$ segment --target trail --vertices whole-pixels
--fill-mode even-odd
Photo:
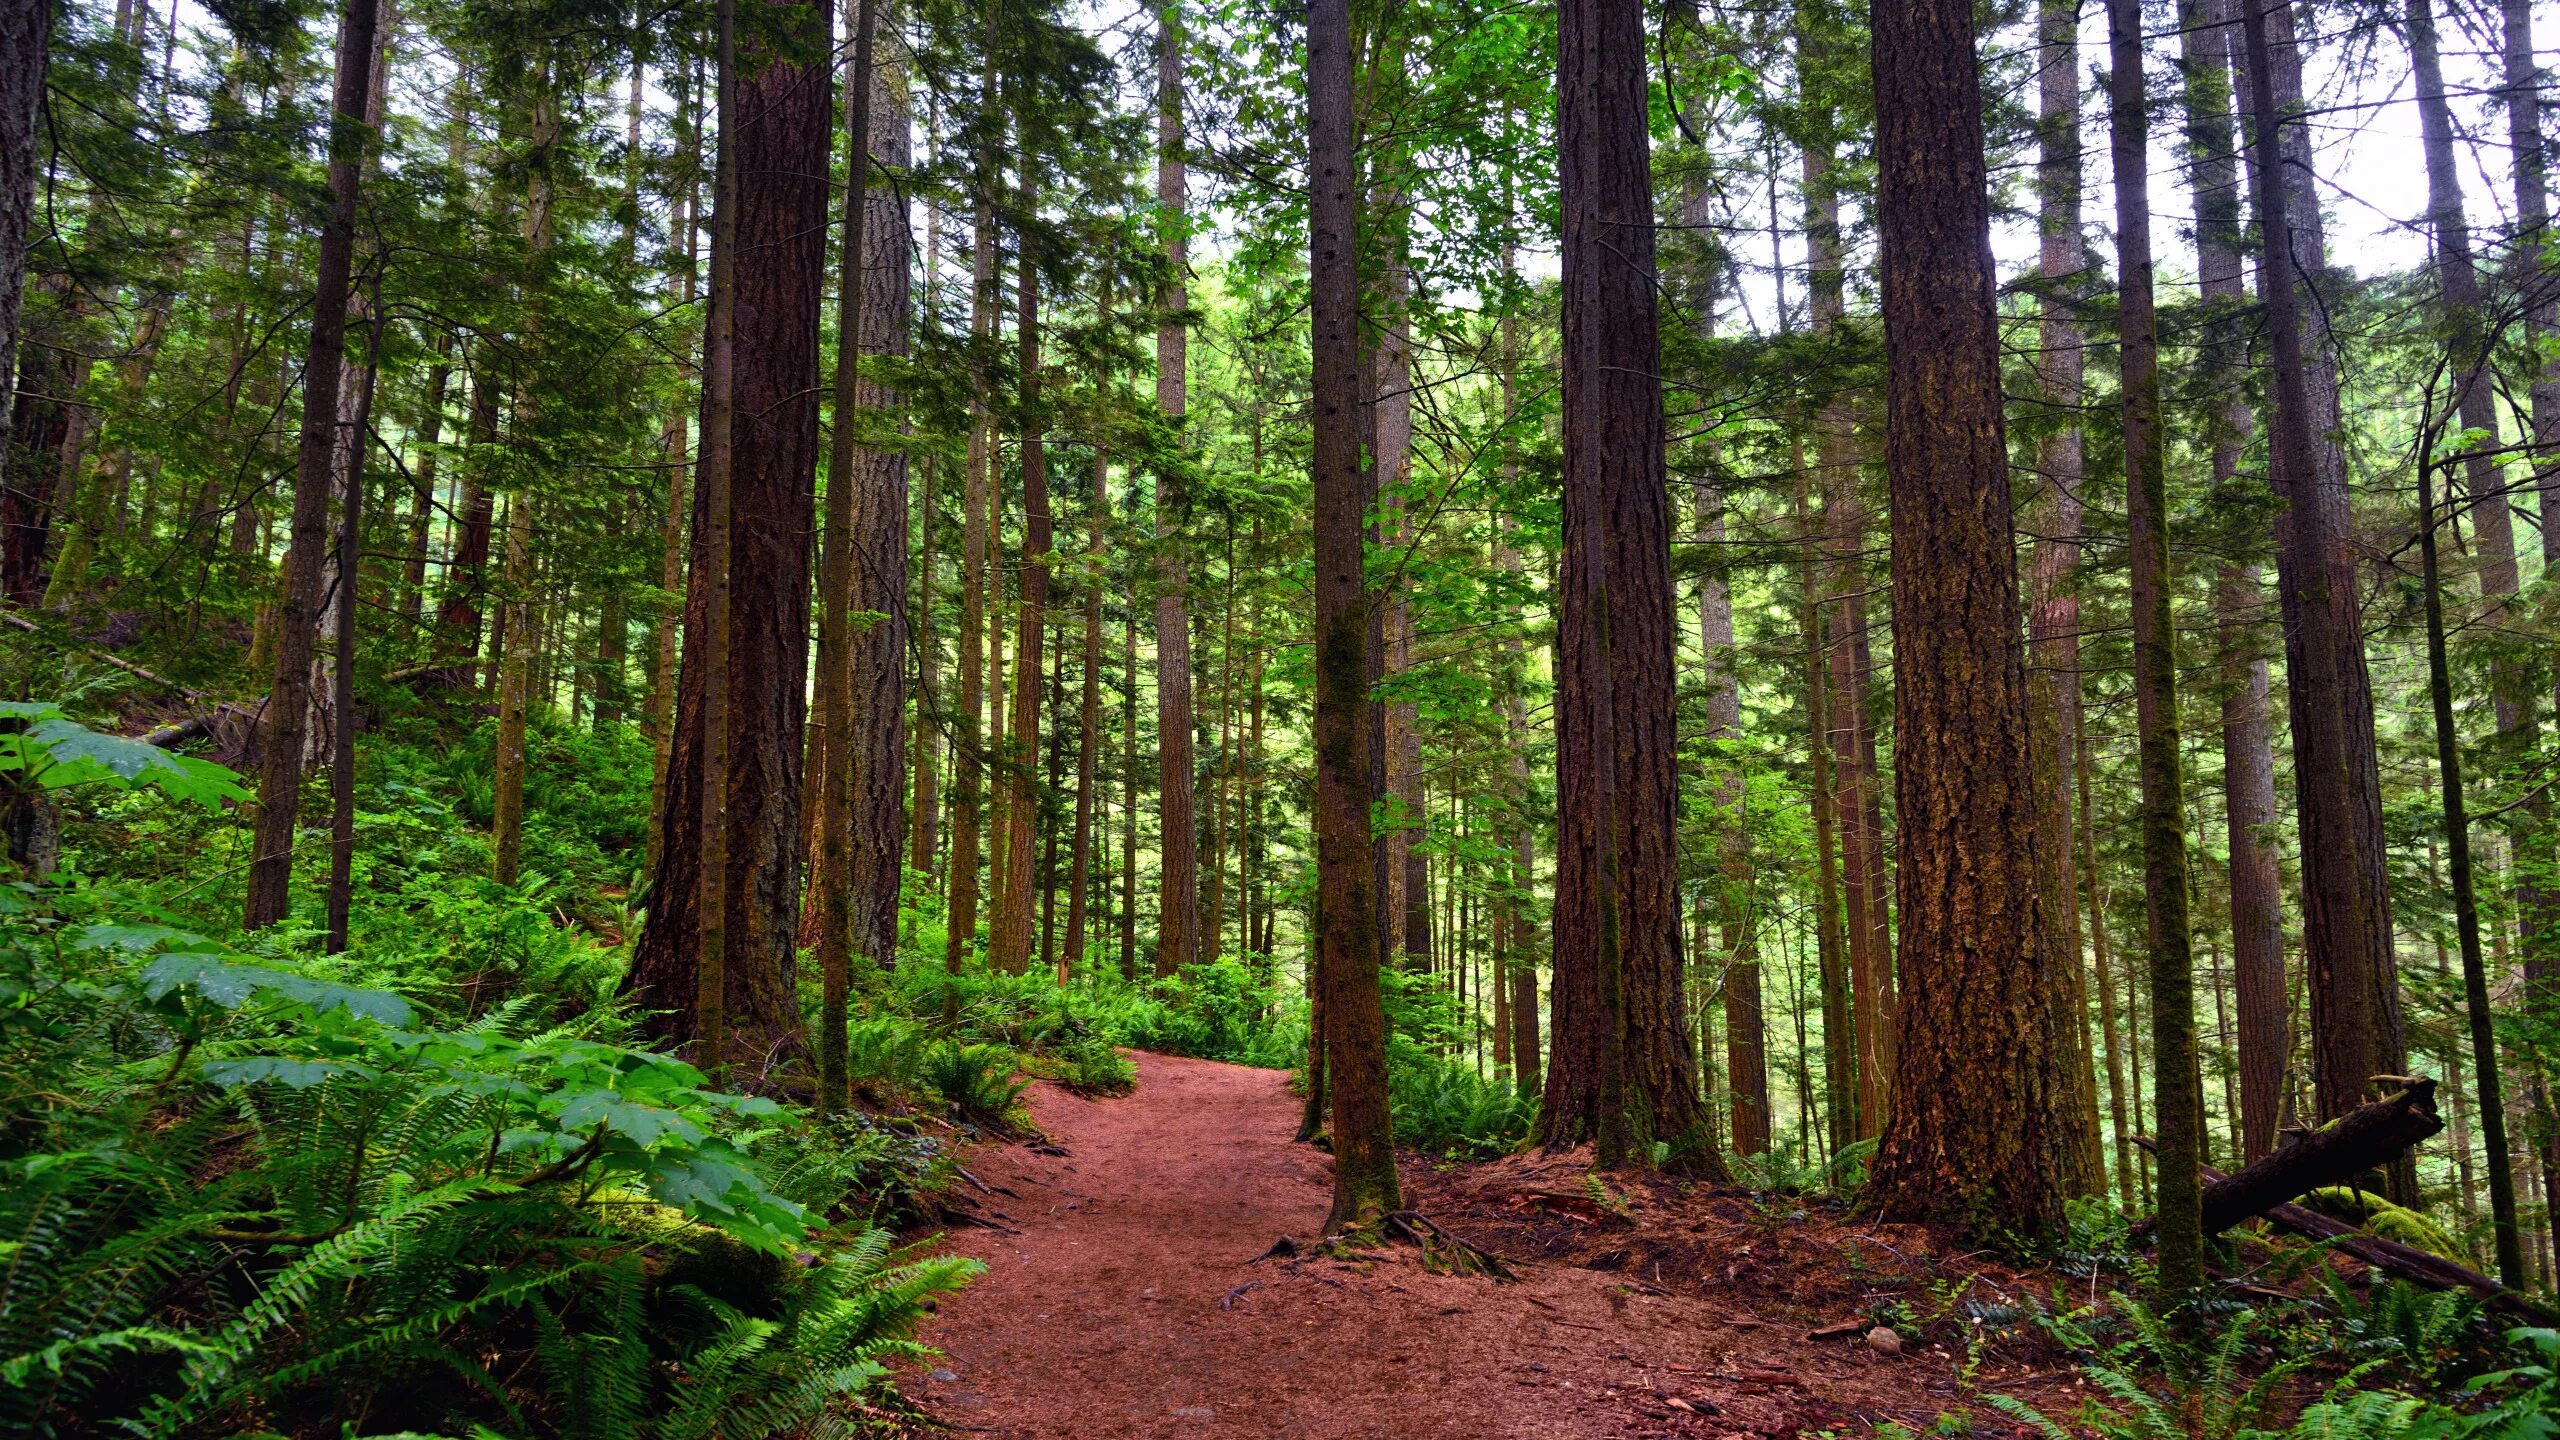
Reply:
[[[945,1307],[926,1338],[945,1354],[908,1392],[958,1431],[1002,1437],[1389,1437],[1393,1440],[1496,1437],[1783,1436],[1890,1415],[1928,1417],[1949,1406],[1919,1367],[1804,1340],[1801,1321],[1764,1321],[1707,1298],[1665,1294],[1641,1281],[1562,1263],[1525,1264],[1518,1284],[1426,1274],[1407,1248],[1368,1262],[1249,1263],[1283,1233],[1310,1242],[1331,1198],[1329,1158],[1291,1140],[1300,1106],[1280,1072],[1141,1054],[1137,1090],[1123,1097],[1089,1101],[1043,1083],[1028,1097],[1032,1116],[1063,1156],[1025,1146],[981,1147],[968,1163],[996,1193],[982,1197],[987,1217],[1018,1231],[955,1230],[950,1248],[985,1260],[988,1273]]]

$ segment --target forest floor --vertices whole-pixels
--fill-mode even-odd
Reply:
[[[1426,1272],[1417,1250],[1399,1245],[1358,1259],[1262,1257],[1283,1234],[1307,1248],[1329,1208],[1330,1159],[1292,1139],[1301,1106],[1282,1072],[1140,1053],[1134,1093],[1089,1100],[1042,1082],[1026,1098],[1043,1139],[978,1147],[965,1161],[978,1182],[976,1222],[951,1232],[948,1248],[984,1259],[988,1272],[945,1306],[925,1337],[943,1356],[904,1389],[950,1430],[1023,1440],[1039,1437],[1466,1437],[1781,1437],[1867,1434],[1888,1419],[1925,1431],[1944,1413],[1969,1413],[1985,1437],[2016,1431],[1978,1403],[1983,1394],[2012,1394],[2059,1418],[2078,1409],[2077,1373],[2019,1312],[2028,1293],[2047,1301],[2056,1278],[1987,1268],[1974,1256],[1936,1256],[1925,1231],[1853,1222],[1833,1211],[1732,1188],[1645,1182],[1628,1191],[1588,1186],[1580,1157],[1534,1155],[1460,1166],[1406,1157],[1407,1203],[1511,1262],[1515,1283]],[[1888,1356],[1849,1336],[1809,1336],[1901,1301],[1925,1337]]]

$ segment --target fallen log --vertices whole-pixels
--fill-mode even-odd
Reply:
[[[2481,1300],[2486,1307],[2543,1324],[2560,1318],[2560,1311],[2535,1297],[2506,1287],[2494,1278],[2429,1251],[2379,1236],[2289,1201],[2271,1207],[2263,1213],[2269,1222],[2304,1237],[2319,1240],[2385,1274],[2433,1289],[2467,1291]]]
[[[2289,1198],[2254,1211],[2276,1227],[2326,1245],[2392,1277],[2437,1290],[2469,1292],[2489,1309],[2538,1323],[2560,1322],[2560,1310],[2535,1296],[2506,1287],[2496,1279],[2433,1252],[2373,1234],[2351,1224],[2291,1202]],[[2199,1167],[2208,1198],[2220,1188],[2226,1195],[2237,1192],[2229,1188],[2258,1167],[2253,1165],[2237,1175],[2227,1175],[2208,1165]],[[2342,1117],[2339,1125],[2364,1111],[2391,1104],[2409,1095],[2409,1091]],[[2157,1144],[2148,1137],[2136,1137],[2136,1142],[2156,1154]],[[2431,1093],[2423,1099],[2426,1115],[2432,1118]],[[2419,1082],[2431,1092],[2432,1082]]]
[[[2202,1194],[2203,1230],[2211,1236],[2313,1190],[2346,1183],[2379,1168],[2444,1127],[2434,1103],[2435,1081],[2419,1078],[2391,1096],[2364,1105],[2315,1130],[2304,1132],[2233,1174],[2209,1177]]]

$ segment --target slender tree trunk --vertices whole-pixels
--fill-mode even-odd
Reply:
[[[429,369],[422,403],[414,424],[418,439],[418,460],[415,467],[400,592],[400,612],[414,622],[424,622],[427,575],[439,488],[439,455],[451,386],[453,337],[446,331],[436,336],[436,359]]]
[[[853,60],[843,95],[848,163],[837,291],[837,342],[826,480],[826,528],[821,567],[816,695],[820,750],[815,768],[817,856],[813,880],[819,918],[814,957],[821,971],[818,1104],[826,1112],[851,1106],[845,1047],[852,959],[856,945],[876,937],[854,935],[857,881],[853,871],[855,816],[854,769],[876,770],[880,757],[855,728],[886,718],[858,712],[851,612],[857,569],[872,559],[878,532],[895,527],[894,545],[902,554],[906,516],[861,514],[865,534],[857,539],[856,467],[863,398],[860,371],[867,303],[870,132],[879,0],[855,0]],[[892,718],[888,760],[893,774],[903,759]],[[900,714],[895,673],[889,688],[891,717]],[[896,588],[875,583],[865,587],[873,593]],[[894,958],[894,890],[890,956]]]
[[[2512,251],[2523,301],[2524,337],[2531,353],[2560,328],[2560,291],[2542,258],[2550,237],[2548,158],[2540,122],[2540,69],[2535,56],[2531,0],[2502,0],[2502,83],[2499,97],[2506,110],[2515,201]],[[2553,1012],[2560,975],[2560,907],[2560,852],[2553,846],[2547,797],[2538,797],[2525,808],[2513,842],[2518,905],[2525,921],[2522,932],[2526,1001],[2531,1012],[2546,1019]],[[2560,359],[2547,357],[2528,376],[2529,457],[2538,496],[2544,574],[2560,573],[2560,485]],[[2530,1086],[2535,1144],[2547,1171],[2560,1171],[2560,1119],[2553,1115],[2548,1087],[2537,1077]],[[2560,714],[2560,672],[2552,677],[2555,714]],[[2560,1236],[2560,1205],[2552,1205],[2548,1219]]]
[[[1725,1000],[1726,1064],[1732,1111],[1732,1148],[1737,1155],[1758,1155],[1769,1148],[1769,1115],[1760,971],[1752,912],[1753,877],[1748,842],[1749,797],[1741,767],[1728,761],[1719,776],[1717,797],[1721,832],[1714,907],[1723,962],[1720,988]],[[1708,678],[1708,738],[1733,743],[1741,738],[1740,694],[1735,652],[1731,595],[1720,570],[1711,569],[1700,583],[1700,641]],[[1714,564],[1727,535],[1722,500],[1699,489],[1700,537]]]
[[[291,532],[276,615],[273,680],[261,717],[259,806],[246,908],[247,927],[261,928],[284,918],[290,907],[290,876],[309,721],[313,654],[318,632],[321,572],[328,539],[329,480],[339,441],[338,395],[350,293],[358,192],[369,135],[363,122],[368,109],[380,0],[346,0],[339,30],[328,177],[332,205],[323,228],[304,366],[304,391]]]
[[[1134,605],[1123,627],[1122,665],[1122,816],[1123,830],[1119,932],[1119,971],[1124,982],[1137,980],[1136,936],[1139,746],[1137,696],[1137,617]],[[1310,1090],[1319,1088],[1311,1081]]]
[[[2501,1281],[2519,1289],[2528,1282],[2520,1248],[2511,1154],[2506,1137],[2502,1078],[2477,909],[2459,737],[2455,725],[2442,596],[2433,471],[2439,459],[2423,451],[2418,469],[2423,596],[2430,689],[2438,767],[2438,786],[2447,845],[2453,906],[2462,963],[2469,1040],[2488,1155],[2495,1252]],[[2425,0],[2412,0],[2412,32],[2430,29],[2419,24]],[[2420,81],[2422,92],[2430,80],[2422,63]]]
[[[701,475],[660,871],[629,983],[643,1007],[667,1012],[654,1028],[674,1041],[702,1040],[696,1051],[709,1069],[792,1054],[802,1046],[796,983],[802,769],[819,419],[819,306],[822,301],[833,93],[822,57],[830,27],[825,4],[781,4],[724,86],[721,164],[734,201],[726,215],[714,203],[714,328],[706,347]],[[733,290],[722,304],[723,266]]]
[[[1085,561],[1080,580],[1084,585],[1077,763],[1065,946],[1059,972],[1061,985],[1083,970],[1089,921],[1097,766],[1101,742],[1100,689],[1103,649],[1104,542],[1108,529],[1108,458],[1100,449],[1095,450],[1088,508]]]
[[[1816,535],[1809,485],[1799,479],[1797,510],[1802,535],[1800,630],[1806,657],[1805,682],[1809,783],[1816,856],[1816,945],[1822,1019],[1827,1153],[1835,1154],[1855,1139],[1859,1073],[1850,978],[1844,949],[1837,837],[1838,826],[1829,687]]]
[[[2041,0],[2038,10],[2038,165],[2040,318],[2037,369],[2041,401],[2053,428],[2037,439],[2036,537],[2030,557],[2028,707],[2040,858],[2047,894],[2068,895],[2072,888],[2075,822],[2069,776],[2081,716],[2078,571],[2082,549],[2085,442],[2080,419],[2084,387],[2084,342],[2077,310],[2089,286],[2083,222],[2078,0]],[[2085,1028],[2087,999],[2076,905],[2043,906],[2054,1005]],[[2104,1189],[2104,1162],[2099,1152],[2095,1077],[2086,1047],[2074,1045],[2063,1055],[2086,1112],[2086,1150],[2071,1157],[2074,1188],[2086,1194]]]
[[[1403,1204],[1389,1122],[1371,812],[1374,799],[1369,764],[1371,611],[1378,602],[1365,577],[1366,478],[1363,472],[1356,329],[1359,297],[1350,15],[1347,0],[1309,0],[1307,70],[1312,193],[1311,210],[1316,602],[1316,838],[1319,881],[1317,900],[1324,1086],[1329,1095],[1336,1186],[1325,1233],[1371,1227]]]
[[[663,879],[661,870],[678,690],[680,606],[663,604],[653,626],[655,657],[647,710],[653,757],[651,805],[647,847],[648,870],[653,891]],[[683,591],[687,565],[686,518],[692,504],[687,494],[691,455],[691,420],[682,404],[670,407],[662,422],[661,446],[668,490],[661,525],[660,587],[671,597]],[[667,289],[689,314],[698,298],[699,166],[689,167],[685,188],[675,200],[673,224],[682,241],[682,266],[667,277]],[[677,119],[679,141],[700,149],[699,91],[693,66],[678,68]],[[678,340],[675,361],[680,389],[696,381],[693,335]]]
[[[2190,1301],[2204,1283],[2200,1171],[2206,1159],[2193,1007],[2185,820],[2157,332],[2150,233],[2149,132],[2140,0],[2109,0],[2110,124],[2117,225],[2120,385],[2144,847],[2160,1167],[2156,1304],[2165,1312]]]
[[[2304,874],[2305,935],[2319,1116],[2331,1119],[2364,1102],[2374,1076],[2405,1073],[2406,1059],[2385,867],[2372,688],[2363,645],[2347,478],[2338,445],[2336,374],[2322,343],[2318,375],[2312,373],[2297,284],[2315,279],[2322,265],[2307,139],[2282,140],[2281,123],[2302,94],[2289,0],[2243,0],[2260,228],[2271,263],[2260,266],[2271,346],[2273,487],[2284,504],[2278,553],[2290,718],[2298,783],[2297,821]],[[2384,1189],[2399,1203],[2416,1203],[2414,1162],[2405,1156],[2387,1168]]]
[[[1036,268],[1024,235],[1024,255],[1017,268],[1020,410],[1024,417],[1020,459],[1024,513],[1009,740],[1004,768],[1006,840],[990,956],[990,967],[1009,974],[1027,974],[1033,942],[1035,876],[1040,807],[1037,779],[1047,602],[1053,540],[1040,406],[1041,366]],[[1034,195],[1026,182],[1022,203],[1025,215],[1036,214]]]
[[[1174,472],[1158,476],[1158,546],[1155,610],[1159,773],[1160,922],[1153,968],[1159,977],[1173,974],[1199,957],[1199,886],[1194,787],[1192,666],[1183,529],[1189,502]],[[1159,0],[1157,199],[1169,278],[1157,335],[1156,401],[1161,414],[1179,431],[1187,411],[1187,331],[1182,315],[1187,306],[1188,226],[1183,74],[1185,34],[1179,0]]]
[[[1892,486],[1900,954],[1896,1100],[1875,1161],[1865,1202],[1878,1214],[2029,1235],[2055,1229],[2087,1139],[2068,1054],[2078,1027],[2054,1005],[2053,956],[2039,909],[2035,819],[1991,258],[1983,124],[1972,7],[1949,0],[1882,0],[1872,14],[1887,384],[1886,459]]]
[[[356,580],[361,553],[365,456],[386,317],[376,304],[351,428],[344,441],[350,452],[344,463],[337,551],[338,586],[334,595],[335,641],[332,670],[334,727],[330,764],[332,800],[330,875],[325,904],[325,954],[341,954],[348,948],[352,897],[355,811],[354,672],[358,651]]]
[[[923,491],[916,521],[921,550],[914,577],[914,600],[911,608],[915,676],[912,803],[908,832],[908,868],[925,877],[933,876],[940,847],[940,733],[942,724],[941,641],[933,623],[940,596],[938,542],[941,536],[937,479],[941,470],[929,455],[923,459]]]
[[[983,717],[987,698],[986,605],[990,549],[990,501],[993,440],[989,395],[990,377],[981,371],[976,378],[965,474],[961,611],[958,632],[958,722],[955,746],[946,919],[946,970],[958,974],[977,936],[984,784]],[[975,178],[972,289],[972,336],[981,347],[994,344],[996,296],[993,155],[982,148]],[[992,52],[981,75],[982,100],[990,104],[995,91]]]
[[[498,885],[513,886],[520,877],[528,715],[532,699],[532,662],[541,642],[537,624],[533,544],[537,499],[530,485],[519,485],[508,498],[503,580],[507,638],[499,657],[500,679],[493,773],[492,874]],[[539,375],[544,353],[543,301],[545,256],[553,240],[551,171],[560,135],[560,99],[554,91],[552,72],[547,64],[538,69],[529,101],[526,153],[527,190],[522,226],[527,264],[519,300],[526,317],[521,347],[533,375]],[[540,447],[540,421],[531,383],[520,378],[512,424],[518,446]]]
[[[2262,645],[2264,594],[2256,565],[2226,563],[2216,578],[2216,600],[2225,815],[2240,1088],[2240,1153],[2244,1164],[2273,1149],[2289,1040],[2282,929],[2268,662]],[[2211,428],[2212,477],[2217,491],[2236,483],[2254,418],[2240,380],[2247,365],[2237,152],[2231,117],[2231,48],[2239,39],[2232,21],[2239,0],[2190,0],[2181,14],[2182,87],[2195,207],[2200,286],[2208,315],[2204,363],[2225,397]]]

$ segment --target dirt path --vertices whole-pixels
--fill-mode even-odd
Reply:
[[[946,1357],[908,1391],[957,1429],[1020,1440],[1036,1437],[1469,1437],[1789,1436],[1830,1427],[1863,1435],[1868,1418],[1930,1416],[1940,1410],[1937,1375],[1838,1344],[1807,1345],[1800,1329],[1571,1264],[1535,1264],[1513,1285],[1426,1274],[1405,1249],[1372,1262],[1249,1263],[1283,1233],[1309,1241],[1328,1209],[1331,1170],[1325,1155],[1291,1141],[1299,1104],[1278,1072],[1141,1054],[1139,1087],[1129,1096],[1090,1102],[1044,1084],[1029,1097],[1033,1116],[1064,1156],[1018,1146],[982,1148],[969,1163],[991,1188],[986,1213],[1020,1232],[958,1229],[951,1248],[985,1259],[988,1273],[946,1308],[927,1337]]]

